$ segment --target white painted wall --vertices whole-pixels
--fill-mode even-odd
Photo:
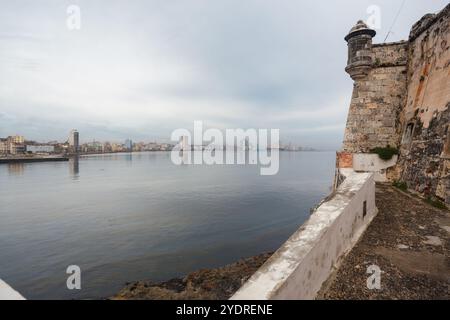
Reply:
[[[235,300],[298,299],[314,299],[321,286],[329,277],[334,267],[355,244],[377,212],[375,204],[375,188],[374,175],[370,173],[361,173],[349,172],[345,181],[341,184],[332,198],[325,202],[314,212],[306,223],[297,230],[285,244],[245,283],[231,299]],[[363,218],[363,204],[366,200],[367,212]]]
[[[358,172],[371,172],[375,173],[374,179],[378,182],[386,182],[387,180],[386,173],[386,169],[394,166],[397,162],[398,156],[394,155],[391,159],[387,161],[383,160],[376,154],[372,154],[355,153],[353,156],[353,169]]]
[[[0,279],[0,300],[25,300],[23,296],[19,293],[10,287],[10,286]]]
[[[50,145],[26,145],[26,152],[37,153],[52,153],[55,151],[55,147]]]

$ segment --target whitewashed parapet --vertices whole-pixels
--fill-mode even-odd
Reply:
[[[245,283],[231,299],[236,300],[299,299],[314,299],[322,285],[342,258],[354,245],[377,213],[377,209],[375,205],[375,185],[373,173],[353,173],[349,174],[330,199],[326,201],[314,212],[306,223],[297,230],[283,246]]]
[[[380,158],[378,154],[362,153],[354,153],[353,156],[353,170],[360,172],[371,172],[375,173],[375,181],[380,182],[385,182],[388,180],[386,176],[386,169],[390,168],[396,165],[398,159],[398,155],[394,155],[390,160],[384,160]]]
[[[0,300],[25,300],[25,298],[19,293],[13,289],[6,283],[0,279]]]

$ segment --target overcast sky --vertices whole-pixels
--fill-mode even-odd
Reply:
[[[83,142],[93,139],[119,141],[129,138],[136,140],[167,140],[175,128],[192,128],[194,120],[202,120],[207,127],[228,128],[279,128],[282,141],[325,149],[340,148],[353,82],[344,71],[347,52],[346,43],[343,38],[358,19],[368,19],[367,9],[374,4],[380,8],[381,26],[374,42],[382,42],[391,26],[403,0],[370,1],[353,0],[341,1],[257,0],[132,0],[71,0],[0,0],[0,137],[18,134],[37,141],[66,140],[71,128],[78,128]],[[407,39],[411,25],[425,14],[442,9],[449,2],[445,0],[406,0],[388,41]],[[81,8],[81,30],[69,30],[66,25],[67,7],[73,3]]]

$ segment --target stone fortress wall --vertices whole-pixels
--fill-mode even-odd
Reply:
[[[421,193],[432,195],[450,204],[450,134],[449,130],[450,118],[450,5],[437,16],[427,15],[413,27],[410,36],[408,55],[408,92],[402,116],[402,130],[403,134],[400,146],[399,179],[408,183],[408,187]]]
[[[388,180],[406,182],[409,189],[420,193],[427,197],[436,198],[450,204],[450,135],[449,131],[450,115],[450,4],[439,13],[426,15],[413,26],[408,41],[382,44],[371,44],[375,32],[371,30],[361,21],[352,29],[346,38],[349,46],[349,60],[346,70],[354,80],[354,88],[347,121],[341,158],[348,158],[350,154],[370,154],[374,148],[390,146],[399,149],[399,156],[396,165],[386,170]],[[345,167],[351,167],[347,160]]]
[[[450,202],[449,169],[450,134],[449,130],[450,98],[450,4],[437,15],[427,15],[414,25],[408,41],[383,44],[371,44],[376,33],[360,20],[345,38],[348,43],[348,62],[346,70],[355,82],[349,111],[342,152],[337,153],[337,168],[333,193],[321,203],[308,220],[231,298],[240,300],[269,299],[314,299],[323,285],[361,236],[378,212],[375,203],[375,181],[398,180],[405,181],[410,189]],[[398,149],[399,153],[388,160],[381,159],[374,149],[389,147]]]
[[[373,61],[372,68],[365,77],[355,80],[353,93],[350,106],[345,133],[344,146],[344,151],[355,153],[367,153],[375,147],[395,146],[399,144],[401,132],[398,119],[404,104],[406,92],[407,64],[407,41],[385,45],[376,45],[372,46]]]

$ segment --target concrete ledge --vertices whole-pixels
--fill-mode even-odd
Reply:
[[[0,300],[25,300],[25,298],[19,293],[10,287],[10,286],[0,279]]]
[[[376,182],[387,182],[388,180],[386,174],[386,169],[390,168],[396,165],[398,159],[398,155],[394,155],[391,160],[383,160],[376,154],[372,154],[355,153],[353,156],[353,170],[360,172],[372,172],[375,174],[374,178]]]
[[[330,199],[326,201],[313,213],[309,219],[237,292],[231,299],[236,300],[301,299],[314,299],[317,293],[341,259],[354,245],[376,214],[377,210],[375,204],[375,185],[373,173],[353,173],[349,174]]]

